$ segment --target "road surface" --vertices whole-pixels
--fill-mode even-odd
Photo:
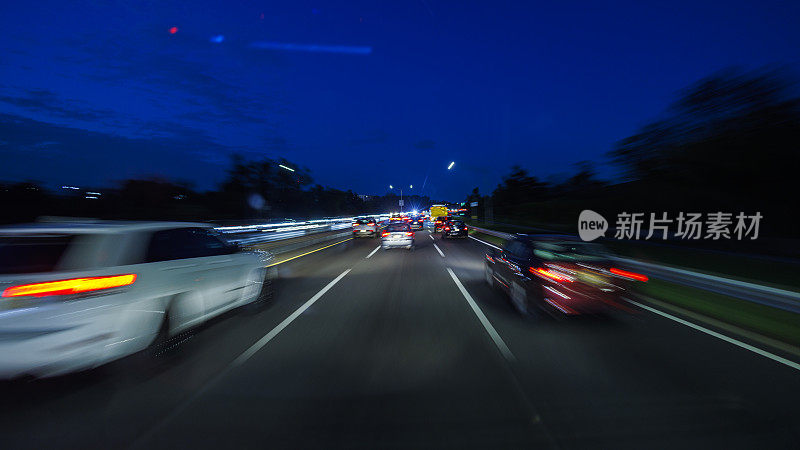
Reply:
[[[791,367],[647,310],[616,314],[604,319],[557,320],[517,316],[502,293],[492,291],[484,282],[483,257],[486,246],[474,240],[443,241],[426,231],[416,233],[417,250],[380,251],[376,239],[355,239],[280,264],[276,296],[266,310],[253,314],[234,312],[176,340],[176,348],[156,364],[139,357],[127,358],[94,371],[48,380],[7,382],[0,386],[0,440],[2,448],[339,448],[800,448],[800,371]]]

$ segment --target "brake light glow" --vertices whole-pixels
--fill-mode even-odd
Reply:
[[[412,232],[406,232],[406,235],[408,236],[412,236],[415,234]]]
[[[449,231],[450,229],[450,227],[445,227],[444,229],[445,231]]]
[[[370,223],[367,225],[371,226],[375,226],[375,223]]]
[[[545,279],[562,282],[570,282],[574,281],[573,278],[565,274],[548,269],[544,268],[538,268],[530,267],[529,270],[531,273]]]
[[[614,268],[610,268],[610,272],[615,275],[634,280],[639,281],[646,282],[650,279],[645,275],[636,273]]]
[[[112,276],[79,278],[37,283],[15,286],[7,288],[3,291],[2,297],[7,298],[13,297],[28,296],[40,297],[56,295],[67,295],[107,289],[129,285],[133,284],[137,278],[136,274],[125,274]]]
[[[389,232],[384,232],[380,235],[383,237],[385,237],[389,235]]]

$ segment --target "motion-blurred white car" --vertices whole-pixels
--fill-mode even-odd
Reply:
[[[414,233],[409,224],[404,221],[400,222],[390,222],[381,234],[381,246],[383,250],[399,247],[414,250]]]
[[[164,342],[172,336],[235,307],[246,304],[258,305],[269,299],[272,274],[267,273],[268,253],[245,252],[217,237],[209,225],[185,223],[96,222],[36,224],[0,228],[0,379],[25,375],[50,376],[94,367]]]

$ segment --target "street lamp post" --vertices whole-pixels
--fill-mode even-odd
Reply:
[[[403,203],[403,189],[401,186],[400,191],[400,205],[399,203],[400,208],[400,212],[402,213]],[[393,190],[393,185],[389,185],[389,188]],[[413,185],[409,185],[409,189],[413,189]]]

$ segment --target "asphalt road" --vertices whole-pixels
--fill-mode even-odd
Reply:
[[[474,240],[432,241],[427,231],[416,233],[417,251],[375,251],[377,239],[353,240],[280,264],[276,297],[266,309],[254,314],[234,312],[176,340],[179,345],[158,363],[134,356],[93,371],[54,379],[0,384],[0,448],[237,448],[241,447],[456,448],[800,448],[800,371],[646,310],[573,320],[518,317],[504,296],[485,285],[483,270],[484,246]]]

